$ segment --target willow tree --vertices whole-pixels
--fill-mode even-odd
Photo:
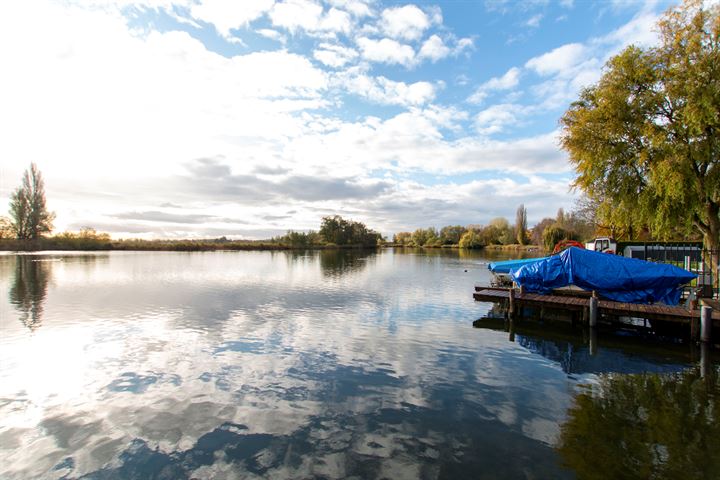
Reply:
[[[600,203],[599,219],[604,223],[631,231],[639,227],[647,227],[658,238],[667,238],[679,232],[701,234],[706,248],[720,250],[720,5],[704,7],[701,0],[690,0],[666,13],[658,25],[660,44],[649,49],[630,46],[609,61],[599,83],[583,90],[562,118],[562,145],[568,152],[577,174],[574,184]]]

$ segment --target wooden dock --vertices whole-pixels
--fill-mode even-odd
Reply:
[[[581,292],[577,295],[573,295],[566,292],[546,295],[526,292],[516,289],[492,287],[482,287],[476,286],[474,296],[476,301],[510,304],[511,289],[515,308],[531,307],[539,309],[541,318],[545,310],[562,310],[570,313],[573,320],[580,316],[585,324],[588,320],[591,301],[588,292]],[[689,310],[684,307],[678,306],[635,304],[596,299],[597,316],[604,319],[622,317],[628,317],[690,325],[690,338],[697,338],[699,334],[701,313],[700,309]],[[711,316],[713,329],[720,329],[720,309],[713,309]]]

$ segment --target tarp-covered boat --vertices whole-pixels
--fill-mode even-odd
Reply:
[[[492,272],[496,274],[509,274],[511,270],[516,270],[525,265],[537,262],[545,259],[549,257],[541,257],[539,258],[533,258],[510,260],[494,262],[488,264],[488,269]]]
[[[550,293],[553,289],[573,285],[589,291],[596,290],[602,297],[620,302],[637,303],[664,303],[668,305],[677,305],[681,294],[681,287],[694,279],[697,275],[672,265],[655,263],[572,247],[558,254],[511,270],[510,274],[513,280],[529,292]]]

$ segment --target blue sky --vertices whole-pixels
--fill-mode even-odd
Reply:
[[[573,204],[576,194],[569,189],[574,174],[557,142],[559,118],[582,89],[598,80],[606,61],[629,44],[649,46],[656,42],[654,24],[671,3],[660,1],[503,1],[387,2],[367,0],[258,0],[237,2],[210,0],[90,0],[81,2],[18,1],[4,3],[7,14],[0,16],[0,61],[9,74],[0,77],[0,124],[6,140],[0,143],[0,199],[7,199],[30,162],[37,162],[45,176],[50,208],[56,212],[58,231],[90,226],[118,237],[207,237],[264,238],[291,230],[316,229],[322,216],[336,213],[363,222],[387,234],[421,227],[485,223],[500,215],[512,220],[518,204],[527,206],[530,225]]]

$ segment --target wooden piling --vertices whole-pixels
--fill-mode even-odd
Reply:
[[[589,352],[590,356],[592,356],[596,355],[597,351],[597,333],[596,329],[592,328],[591,328],[589,332]]]
[[[708,306],[701,306],[700,327],[700,341],[708,344],[711,340],[712,324],[712,307]]]
[[[589,299],[589,303],[588,310],[589,308],[588,319],[588,323],[591,328],[595,328],[597,326],[598,316],[598,298],[594,296]]]
[[[690,337],[691,341],[695,342],[699,340],[700,322],[700,318],[694,315],[690,317]]]
[[[508,314],[511,319],[514,316],[515,312],[515,290],[514,288],[509,290],[508,295],[508,303],[509,301],[508,310]]]
[[[710,345],[706,343],[701,343],[700,346],[700,362],[699,362],[701,378],[707,379],[711,377],[712,364],[710,356]]]

